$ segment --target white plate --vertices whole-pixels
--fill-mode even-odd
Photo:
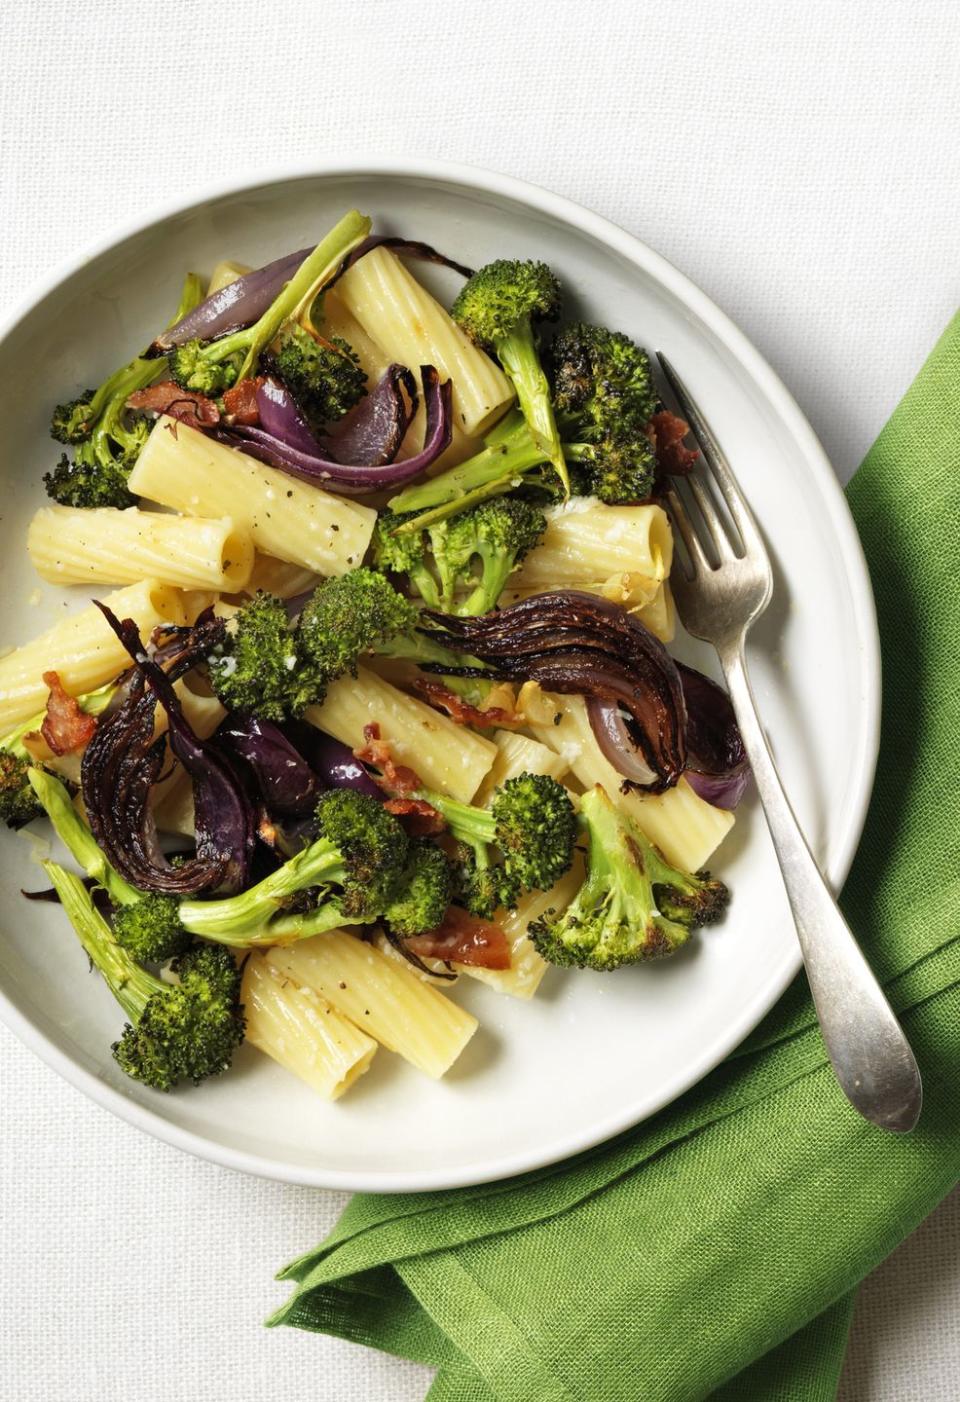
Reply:
[[[2,547],[4,567],[3,643],[22,642],[62,615],[66,591],[38,590],[25,555],[24,534],[30,514],[44,499],[39,477],[59,451],[45,436],[52,399],[100,381],[170,316],[184,272],[230,256],[256,265],[313,240],[351,205],[373,214],[378,229],[424,239],[473,266],[498,256],[545,257],[567,289],[567,311],[612,324],[669,356],[710,418],[764,529],[776,567],[775,600],[751,639],[751,676],[786,785],[825,872],[838,887],[852,861],[871,786],[878,734],[879,662],[873,603],[858,540],[835,478],[810,428],[773,372],[727,318],[679,272],[624,231],[564,199],[502,176],[438,163],[382,163],[288,174],[249,188],[227,189],[125,232],[47,283],[0,336],[0,420],[4,425]],[[42,883],[25,838],[0,833],[4,936],[0,948],[0,1013],[29,1046],[99,1103],[172,1144],[231,1167],[302,1184],[386,1191],[439,1188],[494,1179],[543,1165],[593,1145],[653,1113],[697,1081],[737,1044],[771,1006],[800,966],[788,910],[762,816],[749,801],[712,865],[731,885],[734,899],[726,923],[700,934],[676,959],[611,975],[550,972],[532,1004],[518,1003],[463,978],[455,992],[480,1018],[481,1028],[450,1076],[435,1085],[386,1052],[341,1103],[331,1106],[250,1048],[243,1048],[230,1075],[165,1097],[124,1079],[109,1055],[122,1018],[57,909],[26,905],[18,890]],[[683,655],[715,671],[708,652],[688,643]]]

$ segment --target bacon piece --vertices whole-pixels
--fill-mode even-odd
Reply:
[[[44,683],[49,689],[46,711],[41,728],[41,735],[55,756],[62,756],[84,747],[92,737],[98,726],[94,717],[83,712],[76,699],[65,692],[57,671],[47,671],[42,677]]]
[[[373,775],[374,779],[387,791],[400,796],[406,796],[423,787],[422,781],[412,768],[394,762],[389,742],[381,740],[379,723],[371,723],[364,726],[365,747],[352,750],[356,759],[381,771],[380,777]]]
[[[213,400],[197,392],[182,389],[172,381],[163,381],[134,392],[126,401],[127,407],[132,410],[163,414],[197,428],[212,427],[220,422],[220,414]]]
[[[450,906],[441,923],[435,930],[407,938],[404,942],[405,947],[422,958],[437,958],[445,961],[504,971],[511,967],[511,950],[505,933],[499,925],[478,918],[455,906]]]
[[[401,797],[388,799],[383,805],[386,810],[399,819],[410,836],[434,836],[445,830],[446,824],[441,814],[430,804],[424,800]]]
[[[254,426],[259,424],[260,418],[257,400],[257,391],[264,381],[264,377],[256,377],[242,380],[222,395],[225,413],[233,425]]]
[[[691,471],[699,456],[698,450],[687,447],[682,441],[689,431],[689,424],[668,410],[661,410],[651,418],[659,473],[667,475],[685,475]]]
[[[427,678],[417,678],[413,684],[415,689],[431,704],[447,712],[457,724],[470,725],[479,728],[488,728],[517,726],[523,723],[523,718],[515,712],[500,707],[492,706],[484,710],[473,706],[438,682]]]

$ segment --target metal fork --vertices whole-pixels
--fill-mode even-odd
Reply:
[[[673,485],[666,492],[667,507],[689,558],[682,563],[676,551],[670,582],[679,614],[687,632],[712,644],[718,653],[782,873],[825,1045],[842,1090],[862,1116],[889,1131],[907,1132],[915,1126],[921,1109],[922,1085],[913,1053],[880,987],[824,881],[787,798],[761,726],[746,669],[744,648],[747,632],[769,603],[774,585],[771,566],[760,532],[716,439],[676,372],[662,354],[659,363],[700,449],[702,465],[685,479],[702,519],[696,522]],[[730,516],[728,521],[720,512],[713,494],[717,492]]]

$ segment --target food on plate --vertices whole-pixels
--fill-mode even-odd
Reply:
[[[729,829],[749,774],[732,710],[723,689],[670,656],[672,532],[656,496],[661,475],[690,467],[684,424],[662,407],[646,353],[625,331],[567,320],[559,275],[540,261],[505,257],[474,271],[423,243],[373,235],[370,219],[351,210],[318,243],[254,268],[225,259],[208,282],[187,275],[172,319],[131,362],[53,409],[51,434],[64,448],[28,531],[27,552],[43,580],[86,592],[50,629],[0,658],[0,814],[12,828],[49,820],[63,856],[42,863],[50,889],[30,894],[57,901],[123,1016],[113,1054],[125,1075],[163,1092],[226,1071],[243,1040],[332,1101],[370,1068],[379,1045],[433,1078],[448,1071],[478,1027],[454,987],[464,977],[518,999],[531,999],[549,966],[603,972],[670,954],[723,914],[729,892],[703,869]],[[426,260],[462,283],[445,305],[417,275]]]

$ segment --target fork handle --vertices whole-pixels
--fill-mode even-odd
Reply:
[[[888,1130],[906,1132],[914,1128],[920,1112],[922,1093],[920,1076],[911,1048],[888,1002],[824,880],[799,827],[762,730],[745,663],[743,635],[719,655],[786,888],[825,1045],[841,1087],[853,1106],[868,1120]]]

